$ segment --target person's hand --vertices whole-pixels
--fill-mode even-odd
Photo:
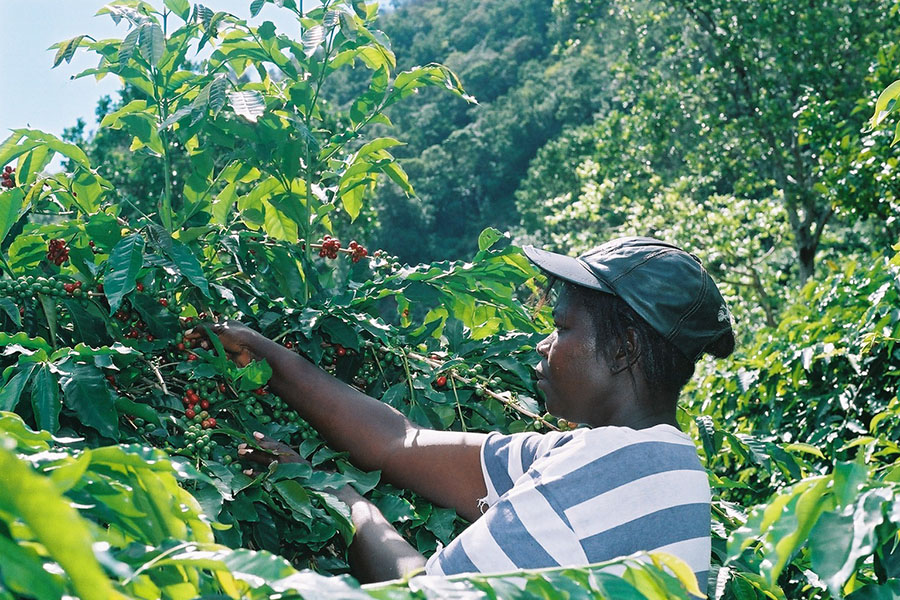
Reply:
[[[265,338],[255,331],[237,321],[230,320],[219,323],[208,323],[204,325],[217,335],[229,358],[240,367],[247,366],[255,357],[252,349],[255,343]],[[196,327],[185,333],[185,339],[190,341],[199,340],[206,340],[207,336],[204,327]]]
[[[307,461],[288,445],[270,438],[259,432],[254,432],[253,434],[260,449],[252,448],[243,443],[238,446],[238,455],[263,465],[267,465],[272,462],[287,463],[307,463]]]
[[[266,467],[273,462],[283,463],[281,464],[294,463],[309,464],[308,461],[301,456],[288,445],[270,438],[258,432],[254,432],[254,437],[260,449],[252,448],[244,443],[238,445],[237,454],[241,457],[259,464]],[[243,472],[251,476],[255,474],[251,468]]]

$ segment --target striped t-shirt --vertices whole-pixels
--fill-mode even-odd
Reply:
[[[679,557],[695,571],[702,591],[705,587],[710,560],[710,491],[707,477],[690,437],[667,424],[639,430],[623,427],[601,427],[564,433],[489,434],[481,450],[481,462],[487,490],[486,512],[453,541],[429,558],[425,569],[428,575],[446,575],[475,572],[487,573],[559,566],[584,566],[640,551],[664,551]]]

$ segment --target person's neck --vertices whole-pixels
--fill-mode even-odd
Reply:
[[[634,429],[642,429],[664,424],[680,429],[676,416],[676,408],[677,398],[661,398],[658,391],[651,390],[641,379],[637,381],[629,381],[617,391],[623,399],[619,404],[617,410],[611,414],[600,415],[594,420],[600,425],[606,425],[626,427]]]

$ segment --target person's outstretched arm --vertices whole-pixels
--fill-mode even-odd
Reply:
[[[349,559],[352,572],[361,583],[371,583],[403,578],[423,569],[426,563],[424,556],[405,540],[374,504],[347,485],[335,492],[336,496],[350,508],[352,521],[356,529],[355,534],[349,549]]]
[[[426,561],[423,555],[405,540],[375,505],[348,485],[331,492],[349,507],[355,531],[348,553],[352,573],[362,583],[371,583],[403,578],[424,568]],[[251,448],[246,444],[238,445],[238,456],[266,466],[273,461],[284,463],[309,463],[286,444],[272,440],[255,431],[254,436],[261,450]],[[252,469],[244,472],[252,476]]]
[[[265,359],[274,371],[268,386],[315,428],[334,449],[349,452],[351,461],[364,470],[381,470],[385,481],[414,491],[440,505],[453,508],[464,518],[474,520],[480,515],[477,502],[487,494],[481,470],[480,449],[485,434],[438,431],[417,426],[398,411],[342,382],[300,356],[237,322],[229,321],[211,326],[232,359],[241,367],[255,358]]]

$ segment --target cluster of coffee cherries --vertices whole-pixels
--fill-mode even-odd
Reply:
[[[329,235],[326,235],[319,240],[319,256],[323,258],[336,259],[341,251],[342,246],[339,240]],[[369,255],[368,250],[361,244],[355,241],[351,241],[348,245],[348,249],[342,252],[349,253],[352,262],[357,263],[361,260]],[[381,256],[381,251],[376,251],[375,256]]]
[[[0,181],[0,185],[6,188],[12,188],[16,185],[15,180],[15,169],[10,166],[5,166],[2,173],[0,177],[2,177],[2,181]]]
[[[125,301],[122,306],[113,313],[113,317],[121,324],[125,339],[132,339],[136,340],[142,338],[148,341],[154,341],[155,337],[147,331],[147,325],[136,311],[130,308],[130,305]]]
[[[193,388],[186,388],[182,402],[185,408],[185,418],[193,422],[198,425],[203,429],[211,429],[217,426],[216,418],[210,416],[208,411],[211,406],[210,398],[215,399],[219,398],[218,394],[224,393],[225,388],[224,384],[219,384],[218,388],[213,384],[204,384],[198,388],[204,396],[202,396]]]
[[[188,360],[192,361],[197,359],[197,355],[193,353],[190,349],[196,346],[197,342],[193,340],[185,340],[184,336],[182,332],[177,332],[174,337],[174,348],[177,354],[173,355],[173,358],[185,358]]]
[[[47,259],[58,266],[67,261],[69,257],[69,250],[66,241],[60,238],[51,239],[48,243]]]
[[[341,245],[340,241],[336,238],[334,238],[329,235],[325,235],[320,241],[321,247],[319,251],[319,256],[323,258],[336,259],[338,255]]]
[[[146,421],[142,418],[138,417],[128,419],[135,426],[136,432],[140,435],[146,435],[144,436],[154,435],[160,428],[156,424]]]
[[[351,258],[352,262],[357,263],[368,255],[367,249],[356,241],[351,241],[348,246],[351,251]]]
[[[0,296],[15,296],[25,299],[34,298],[39,294],[54,297],[63,297],[67,295],[78,297],[82,295],[81,282],[68,283],[61,280],[52,279],[39,276],[27,276],[16,279],[0,279]]]
[[[375,384],[378,380],[379,373],[374,360],[368,359],[363,362],[363,363],[359,370],[355,375],[352,382],[358,387],[364,390],[369,388]]]
[[[74,296],[81,296],[83,293],[81,289],[82,287],[82,281],[78,280],[73,282],[63,283],[63,290],[67,293]]]
[[[183,332],[177,332],[174,338],[176,355],[172,358],[182,358],[192,362],[199,358],[197,354],[193,352],[194,348],[210,349],[210,344],[206,339],[198,337],[190,338],[185,338]],[[201,312],[195,317],[179,317],[180,324],[183,329],[191,329],[196,322],[203,322],[209,318],[206,312]],[[162,298],[158,301],[165,307],[169,307],[169,300]],[[217,317],[221,317],[220,313],[212,313]]]
[[[194,422],[186,428],[184,435],[185,441],[184,452],[202,457],[208,457],[217,445],[216,440],[212,439],[209,431],[203,426]],[[227,458],[226,464],[231,461],[230,457]]]
[[[237,392],[238,405],[261,424],[276,423],[284,424],[291,423],[300,426],[303,422],[299,415],[284,402],[279,396],[272,394],[264,386],[250,391]]]
[[[331,344],[327,342],[322,342],[321,347],[324,349],[321,363],[326,366],[330,366],[334,364],[338,358],[342,358],[352,352],[352,351],[344,347],[340,344]]]

